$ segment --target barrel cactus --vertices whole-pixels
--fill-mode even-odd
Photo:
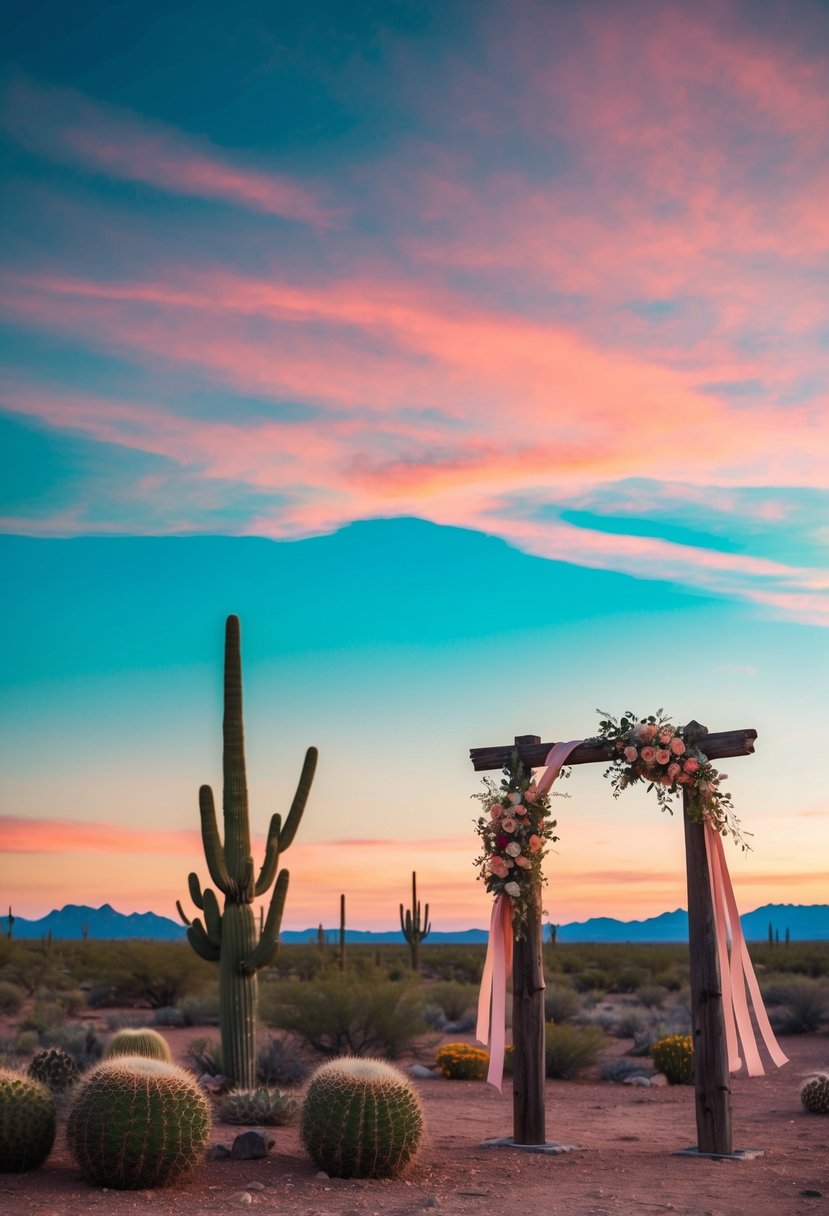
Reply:
[[[0,1071],[0,1173],[20,1173],[41,1165],[50,1152],[55,1139],[56,1123],[56,1112],[54,1099],[48,1089],[38,1081],[25,1076],[3,1067]]]
[[[219,1112],[223,1123],[253,1126],[267,1126],[282,1125],[288,1122],[296,1111],[297,1102],[293,1095],[281,1093],[278,1089],[262,1087],[252,1090],[237,1090],[224,1095],[220,1101]]]
[[[124,1028],[114,1034],[104,1053],[106,1058],[121,1056],[140,1056],[167,1062],[171,1062],[171,1053],[166,1038],[153,1028]]]
[[[653,1043],[650,1050],[656,1070],[665,1075],[670,1085],[692,1084],[694,1072],[693,1040],[690,1035],[670,1035]]]
[[[806,1080],[801,1089],[800,1093],[801,1101],[805,1109],[810,1113],[829,1114],[829,1075],[823,1074],[818,1074]]]
[[[348,1057],[329,1061],[316,1071],[308,1085],[301,1118],[301,1138],[316,1166],[334,1177],[393,1177],[399,1174],[418,1152],[423,1130],[423,1113],[419,1098],[412,1084],[399,1070],[382,1060]]]
[[[190,1074],[174,1064],[141,1056],[116,1056],[95,1066],[79,1086],[67,1122],[67,1140],[71,1152],[85,1178],[94,1185],[120,1189],[144,1189],[172,1184],[195,1166],[207,1142],[210,1130],[209,1104]]]
[[[71,1087],[78,1080],[80,1073],[77,1063],[71,1055],[60,1047],[47,1047],[36,1052],[27,1070],[29,1077],[43,1084],[52,1092],[61,1092]]]

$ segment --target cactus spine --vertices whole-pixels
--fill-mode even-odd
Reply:
[[[429,934],[431,927],[429,920],[429,905],[426,904],[423,918],[421,922],[421,907],[417,898],[416,873],[412,871],[412,910],[406,910],[404,920],[404,906],[400,903],[400,917],[401,929],[410,949],[412,970],[419,971],[419,950],[420,942]]]
[[[316,1071],[308,1086],[301,1116],[301,1137],[314,1163],[333,1177],[393,1177],[399,1174],[418,1152],[424,1124],[422,1108],[414,1087],[402,1072],[385,1061],[354,1057],[343,1057],[326,1062]]]
[[[255,1031],[257,998],[257,971],[274,961],[289,878],[288,870],[278,870],[280,855],[292,844],[305,807],[317,761],[317,748],[308,748],[291,809],[283,826],[280,814],[273,814],[268,831],[264,861],[256,878],[251,846],[244,749],[239,619],[229,615],[226,624],[224,683],[223,761],[224,841],[220,837],[211,787],[202,785],[199,794],[202,839],[208,870],[215,885],[224,896],[224,910],[220,912],[217,896],[209,886],[202,890],[198,876],[191,872],[188,882],[192,902],[204,913],[204,924],[198,916],[191,921],[178,909],[188,927],[188,940],[200,956],[219,963],[220,1026],[224,1072],[236,1086],[252,1090],[255,1085],[256,1057]],[[257,939],[252,901],[268,891],[276,878],[263,928]]]
[[[169,1045],[163,1035],[152,1028],[147,1027],[138,1029],[124,1028],[114,1034],[105,1051],[105,1058],[120,1056],[138,1056],[170,1062],[172,1058]]]

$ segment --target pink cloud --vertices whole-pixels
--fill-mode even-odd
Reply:
[[[157,853],[162,840],[164,852],[191,856],[200,846],[199,831],[179,830],[137,829],[112,823],[90,822],[66,819],[31,819],[3,814],[0,818],[4,851],[10,853],[42,853],[69,854],[99,852],[116,854]]]
[[[160,124],[152,124],[128,112],[98,104],[75,90],[40,85],[22,78],[7,86],[0,104],[0,124],[25,147],[41,155],[79,165],[120,180],[140,182],[165,192],[221,201],[264,214],[281,217],[320,228],[330,226],[335,220],[334,212],[324,207],[306,186],[287,175],[235,163],[231,157],[203,140],[198,141]]]

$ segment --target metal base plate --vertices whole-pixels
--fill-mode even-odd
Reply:
[[[758,1149],[736,1149],[729,1153],[701,1152],[696,1146],[680,1150],[676,1150],[670,1155],[688,1156],[716,1160],[746,1160],[758,1158],[764,1155],[764,1150]]]
[[[509,1148],[525,1152],[553,1155],[559,1155],[570,1152],[586,1151],[582,1146],[571,1145],[551,1142],[540,1144],[524,1144],[516,1143],[512,1137],[502,1137],[497,1139],[485,1140],[479,1147],[484,1148]]]

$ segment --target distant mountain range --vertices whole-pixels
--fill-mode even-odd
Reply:
[[[150,912],[126,914],[118,913],[109,903],[97,908],[69,904],[39,919],[13,918],[12,937],[19,939],[38,939],[51,932],[53,939],[74,939],[115,940],[138,939],[176,941],[184,939],[186,929],[177,921]],[[626,921],[602,917],[557,926],[557,940],[563,943],[683,942],[688,938],[688,918],[686,910],[679,909],[643,920]],[[829,905],[768,904],[742,916],[741,923],[747,940],[767,940],[770,926],[783,942],[787,931],[793,941],[829,941]],[[428,943],[478,944],[487,941],[487,930],[475,928],[463,931],[430,932]],[[355,944],[401,944],[404,940],[401,931],[380,932],[347,930],[346,941]],[[300,931],[284,931],[280,938],[286,943],[317,942],[317,928]],[[339,929],[326,929],[329,942],[338,941]],[[8,917],[0,917],[0,933],[8,933]]]

